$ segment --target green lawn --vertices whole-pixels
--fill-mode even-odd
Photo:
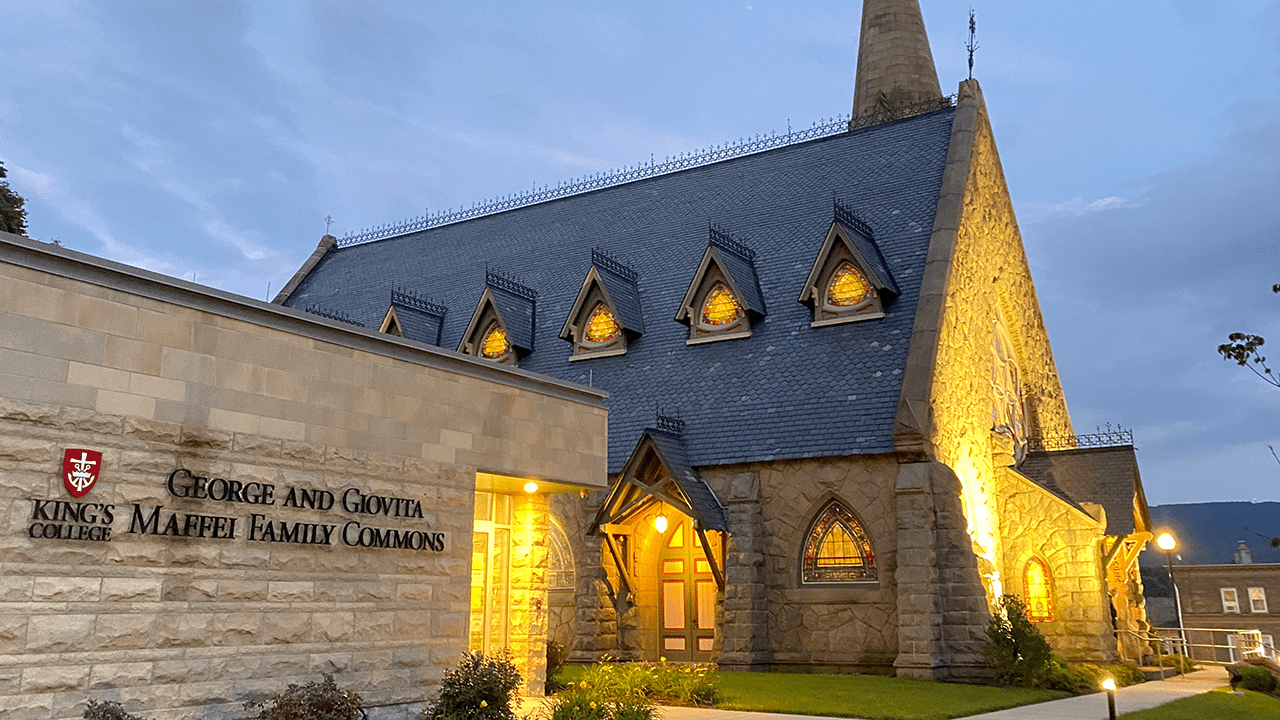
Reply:
[[[1244,696],[1238,696],[1224,690],[1219,690],[1192,697],[1181,699],[1160,707],[1122,715],[1125,720],[1280,720],[1280,699],[1261,693],[1246,691]]]
[[[963,685],[877,676],[776,673],[722,672],[716,675],[724,700],[717,706],[724,709],[862,718],[870,720],[942,720],[1067,697],[1063,692]],[[563,681],[571,681],[581,676],[583,666],[566,666],[559,676]]]

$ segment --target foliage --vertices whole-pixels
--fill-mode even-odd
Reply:
[[[1103,681],[1108,678],[1113,679],[1118,688],[1145,682],[1145,677],[1141,669],[1136,666],[1127,664],[1103,665],[1088,663],[1069,664],[1061,658],[1054,655],[1041,685],[1046,688],[1064,691],[1079,695],[1099,692]]]
[[[1166,705],[1123,715],[1125,720],[1204,720],[1208,718],[1215,720],[1280,720],[1280,700],[1263,694],[1246,692],[1243,697],[1229,692],[1215,691],[1180,699]]]
[[[555,640],[549,640],[546,649],[546,674],[544,688],[546,693],[550,694],[560,690],[564,685],[556,678],[567,661],[569,652],[568,648]]]
[[[1193,661],[1180,654],[1168,655],[1160,657],[1158,661],[1158,666],[1171,667],[1183,674],[1196,670],[1197,668]]]
[[[423,720],[517,720],[512,705],[517,699],[522,680],[506,649],[492,657],[479,652],[469,652],[463,656],[457,667],[445,673],[442,679],[440,695],[423,713]]]
[[[544,707],[543,717],[549,720],[606,720],[609,708],[608,703],[598,691],[575,685],[570,686],[556,694]]]
[[[1266,693],[1270,693],[1275,690],[1277,683],[1275,676],[1266,668],[1251,666],[1237,666],[1237,670],[1243,678],[1239,686],[1243,689]]]
[[[127,713],[119,704],[113,701],[107,701],[100,703],[90,698],[83,716],[86,720],[143,720],[137,716]]]
[[[264,700],[252,701],[245,704],[246,710],[259,710],[252,720],[361,720],[364,716],[360,696],[352,692],[339,689],[330,674],[325,674],[321,682],[312,681],[304,685],[291,684],[281,693]]]
[[[1280,380],[1266,364],[1266,357],[1261,354],[1260,350],[1265,342],[1264,337],[1238,332],[1228,335],[1229,342],[1218,346],[1217,351],[1226,359],[1236,362],[1239,366],[1247,367],[1267,383],[1280,388]],[[1272,287],[1273,293],[1280,293],[1280,283]]]
[[[717,687],[718,673],[713,672],[711,666],[692,664],[670,664],[664,661],[659,663],[598,663],[588,667],[575,678],[580,689],[589,690],[609,701],[640,700],[654,704],[710,707],[715,705],[720,698]]]
[[[1,161],[0,163],[0,231],[4,231],[19,235],[26,235],[27,231],[26,220],[25,199],[12,190],[4,179],[8,174]]]
[[[998,600],[999,612],[993,615],[987,629],[988,643],[984,652],[986,659],[1001,680],[1010,684],[1027,687],[1038,687],[1043,683],[1050,669],[1051,649],[1046,639],[1027,617],[1025,605],[1017,595],[1005,595]]]

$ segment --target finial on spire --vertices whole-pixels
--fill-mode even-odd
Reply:
[[[968,79],[972,81],[973,77],[974,54],[978,46],[976,42],[976,29],[975,12],[971,5],[969,16],[969,39],[966,47],[968,51],[968,62],[969,74]]]
[[[933,100],[942,100],[942,95],[918,0],[864,0],[858,55],[852,116],[855,120],[863,116],[879,113],[892,113],[896,110]]]

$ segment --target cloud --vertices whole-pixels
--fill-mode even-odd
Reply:
[[[1116,196],[1109,196],[1087,201],[1078,197],[1056,203],[1029,202],[1019,205],[1019,216],[1028,222],[1041,222],[1049,219],[1066,216],[1079,216],[1119,209],[1135,207],[1138,203],[1132,199]]]

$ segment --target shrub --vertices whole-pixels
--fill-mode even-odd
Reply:
[[[652,720],[655,707],[641,696],[621,697],[609,697],[604,689],[585,681],[569,686],[547,702],[541,715],[546,720]]]
[[[1275,690],[1277,683],[1275,676],[1266,668],[1251,666],[1237,666],[1237,670],[1243,678],[1240,684],[1241,688],[1258,692],[1269,693]]]
[[[1054,656],[1051,670],[1048,675],[1044,687],[1051,689],[1063,690],[1077,694],[1086,694],[1100,691],[1102,683],[1106,678],[1112,678],[1118,688],[1145,682],[1145,677],[1140,668],[1130,664],[1099,665],[1091,663],[1082,663],[1067,665],[1061,658]]]
[[[246,710],[259,710],[252,720],[362,720],[365,716],[359,696],[353,692],[338,689],[331,675],[325,674],[321,682],[312,681],[304,685],[291,684],[281,693],[264,700],[252,701],[245,704]]]
[[[547,642],[546,655],[546,675],[544,687],[546,693],[550,694],[564,687],[556,677],[567,661],[569,652],[567,647],[557,641],[551,640]]]
[[[87,720],[143,720],[137,716],[128,713],[117,703],[109,700],[99,704],[96,700],[90,699],[83,716]]]
[[[1178,655],[1164,656],[1160,657],[1157,664],[1161,666],[1174,668],[1175,670],[1184,674],[1195,670],[1196,666],[1191,660],[1179,654]]]
[[[986,659],[1001,680],[1010,684],[1030,687],[1042,684],[1050,670],[1051,649],[1046,639],[1027,617],[1025,605],[1020,598],[1014,595],[1005,595],[998,600],[999,612],[993,616],[987,629],[988,643],[985,649]]]
[[[446,672],[442,679],[440,695],[423,713],[423,720],[517,720],[512,704],[516,699],[522,683],[521,675],[512,662],[508,651],[504,650],[499,655],[488,657],[479,652],[468,652],[454,669]]]

